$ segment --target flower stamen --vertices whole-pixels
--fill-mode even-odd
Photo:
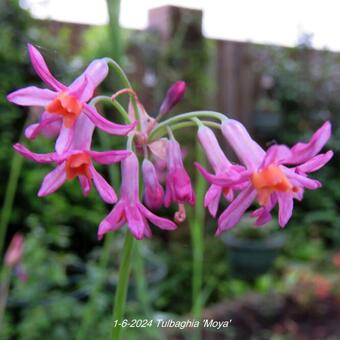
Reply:
[[[81,153],[74,154],[69,157],[66,161],[66,167],[65,167],[67,178],[69,180],[74,178],[77,176],[84,176],[88,178],[90,180],[92,177],[91,173],[89,168],[91,163],[91,159],[89,155],[85,152],[79,152]]]
[[[263,206],[267,204],[271,194],[274,192],[287,192],[296,190],[289,181],[287,177],[279,167],[275,165],[269,165],[269,166],[258,171],[252,174],[251,179],[253,185],[257,191],[259,204]]]
[[[46,106],[46,111],[53,114],[62,115],[64,122],[64,126],[67,128],[71,128],[74,124],[78,117],[82,109],[83,104],[74,96],[68,94],[63,92],[49,104]]]

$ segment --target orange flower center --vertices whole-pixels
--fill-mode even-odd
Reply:
[[[252,174],[251,179],[253,185],[257,191],[258,201],[260,205],[267,205],[270,195],[274,192],[296,192],[297,188],[293,187],[286,176],[283,172],[279,167],[274,165],[271,165],[259,171]]]
[[[64,92],[63,91],[60,95],[47,105],[46,109],[48,113],[57,114],[63,116],[64,124],[65,128],[71,128],[78,117],[81,111],[82,107],[82,103],[78,101],[76,97],[69,95]]]
[[[77,176],[84,176],[91,180],[92,176],[89,167],[91,163],[91,159],[89,155],[85,152],[79,152],[81,153],[74,154],[69,157],[66,161],[66,171],[67,179],[72,179]]]

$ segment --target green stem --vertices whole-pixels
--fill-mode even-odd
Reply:
[[[185,113],[177,115],[166,120],[157,125],[151,132],[149,137],[151,142],[154,138],[154,134],[155,136],[158,132],[158,131],[163,129],[172,124],[177,123],[180,121],[184,120],[188,120],[195,117],[203,117],[217,119],[220,121],[222,121],[229,118],[224,115],[218,112],[212,111],[195,111],[193,112]]]
[[[0,256],[2,256],[3,248],[7,229],[10,219],[13,207],[14,200],[16,192],[22,166],[23,161],[23,157],[18,153],[14,153],[11,164],[10,171],[5,193],[4,201],[1,212],[0,227]]]
[[[195,319],[200,319],[202,315],[202,293],[203,271],[204,243],[204,231],[205,209],[203,209],[204,199],[204,194],[206,190],[206,183],[203,176],[197,175],[195,184],[196,190],[196,205],[194,209],[194,216],[191,225],[191,232],[193,256],[193,265],[192,288],[192,313]],[[199,143],[196,144],[196,160],[204,166],[205,158]],[[199,338],[199,330],[196,338]]]
[[[1,330],[3,329],[2,324],[4,318],[6,307],[8,296],[11,278],[12,268],[7,266],[4,266],[1,272],[0,279],[0,284],[1,282],[0,289],[0,337],[1,335]]]
[[[89,104],[89,105],[94,106],[99,103],[102,102],[106,102],[111,104],[115,107],[122,117],[125,123],[130,123],[130,120],[128,114],[122,105],[116,100],[113,101],[110,96],[97,96],[91,100]]]
[[[110,58],[107,57],[103,59],[111,66],[112,66],[113,70],[120,79],[120,80],[125,88],[132,88],[131,84],[122,68],[120,66],[116,61],[111,58]]]
[[[147,285],[145,275],[145,271],[144,258],[141,250],[141,246],[139,242],[136,242],[135,249],[135,256],[134,265],[133,267],[135,275],[137,292],[138,300],[140,300],[143,310],[144,314],[148,317],[150,317],[151,313],[151,309],[150,304],[149,297],[147,293]]]
[[[15,152],[13,155],[10,168],[9,176],[5,192],[3,205],[1,210],[0,221],[0,259],[1,259],[3,251],[5,237],[12,212],[13,208],[13,205],[17,189],[19,179],[24,158],[19,154]],[[24,127],[31,121],[31,117],[28,116],[25,122]],[[22,133],[19,143],[22,143],[24,137]]]
[[[122,68],[120,67],[118,63],[110,58],[105,58],[108,64],[112,66],[114,71],[118,76],[123,84],[124,84],[125,88],[131,88],[129,89],[133,90],[131,84]],[[133,94],[129,94],[133,108],[135,112],[137,121],[138,121],[138,128],[140,131],[141,127],[141,121],[139,111],[137,104],[136,98]]]
[[[121,331],[121,323],[123,319],[125,308],[127,291],[128,287],[128,282],[130,270],[131,257],[134,243],[134,239],[132,235],[128,229],[126,232],[120,267],[117,287],[114,304],[113,315],[113,319],[112,340],[119,340]]]
[[[173,125],[167,125],[170,126],[172,131],[184,128],[195,126],[197,126],[197,123],[191,120],[187,121],[182,121]],[[152,132],[152,138],[148,140],[150,142],[154,141],[158,139],[167,134],[167,126],[163,126],[161,129],[157,129],[156,133]],[[203,124],[210,127],[220,129],[220,124],[210,121],[202,121]]]
[[[111,44],[111,55],[120,63],[123,55],[122,50],[123,50],[122,46],[121,31],[119,23],[120,9],[120,0],[106,0],[109,17],[109,26],[108,24],[109,32],[109,40]]]
[[[95,314],[94,314],[96,302],[96,298],[98,294],[102,288],[105,281],[106,276],[105,275],[102,277],[100,276],[95,282],[93,289],[91,290],[89,300],[86,306],[86,310],[85,310],[83,319],[78,332],[77,333],[76,340],[81,340],[85,339],[88,332],[93,324],[95,320]],[[104,272],[105,268],[107,268],[110,257],[110,252],[112,244],[113,238],[113,234],[109,233],[105,238],[103,249],[100,256],[99,263],[99,271],[100,275]]]

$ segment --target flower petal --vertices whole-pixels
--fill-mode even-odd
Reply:
[[[48,85],[54,89],[58,91],[62,91],[66,89],[66,87],[53,77],[46,64],[44,60],[44,59],[40,53],[33,45],[29,44],[28,45],[28,51],[31,61],[32,65],[36,72],[43,81]]]
[[[260,207],[251,213],[251,217],[257,217],[255,224],[258,226],[262,226],[262,225],[266,224],[272,220],[272,216],[270,212],[271,211],[268,211],[266,207]]]
[[[84,73],[85,74],[89,77],[96,87],[105,79],[108,74],[109,70],[108,64],[105,58],[100,58],[102,59],[96,59],[89,64]]]
[[[97,235],[99,240],[102,239],[103,235],[108,232],[110,231],[114,231],[118,229],[123,225],[126,223],[125,210],[125,204],[123,201],[119,201],[114,207],[110,213],[103,219],[99,226]]]
[[[48,105],[52,101],[57,97],[57,93],[47,89],[41,89],[34,86],[30,86],[22,89],[20,89],[11,93],[7,96],[7,100],[15,104],[23,106],[40,106],[44,107]]]
[[[167,149],[168,139],[164,138],[162,138],[160,139],[148,144],[148,146],[153,155],[154,155],[160,159],[165,161],[167,158],[166,153],[167,155]]]
[[[25,137],[31,140],[34,139],[41,133],[42,133],[47,137],[56,135],[60,130],[60,124],[61,120],[60,117],[51,115],[51,117],[43,119],[38,123],[27,126],[25,130]]]
[[[74,128],[70,128],[74,130],[73,134],[74,136],[72,143],[72,148],[82,150],[83,149],[89,150],[91,146],[93,134],[95,127],[95,126],[91,120],[83,113],[81,113],[75,123]]]
[[[279,193],[276,193],[278,199],[279,209],[279,224],[282,228],[283,227],[287,224],[292,215],[293,209],[293,196],[289,193],[283,193],[277,192]]]
[[[91,180],[90,180],[85,176],[78,176],[81,188],[84,196],[88,196],[91,190]]]
[[[26,158],[39,163],[49,163],[57,161],[57,157],[55,153],[51,153],[41,154],[31,152],[31,151],[21,144],[20,143],[16,143],[13,147],[16,151]]]
[[[119,162],[127,157],[131,154],[131,152],[127,150],[114,150],[110,151],[105,151],[101,152],[93,151],[89,151],[89,153],[92,159],[101,164],[111,164]]]
[[[63,162],[63,163],[56,167],[56,168],[46,175],[39,190],[38,195],[40,197],[45,196],[56,191],[57,190],[63,185],[67,178],[66,175],[65,166],[65,162]]]
[[[227,158],[221,148],[215,135],[211,129],[205,126],[203,126],[198,129],[198,136],[200,143],[202,146],[208,159],[210,164],[216,172],[221,171],[226,171],[231,165],[230,161]]]
[[[137,207],[145,217],[153,223],[153,224],[162,229],[169,230],[175,230],[177,227],[177,225],[172,221],[168,219],[160,217],[154,214],[145,207],[140,203],[138,203]]]
[[[86,102],[92,97],[95,90],[95,86],[89,77],[85,74],[76,79],[76,81],[69,87],[68,91],[69,95],[71,95],[75,97],[81,102]]]
[[[73,141],[74,132],[74,128],[67,128],[63,126],[62,126],[60,130],[60,133],[56,141],[55,147],[56,151],[58,154],[62,154],[70,149],[71,146]]]
[[[102,59],[97,59],[91,62],[82,75],[75,80],[69,87],[70,90],[73,91],[73,89],[78,87],[78,83],[84,81],[85,75],[88,80],[88,83],[84,90],[78,98],[83,102],[87,102],[93,95],[95,89],[106,77],[109,71],[107,63],[104,58]]]
[[[112,204],[116,202],[117,201],[117,197],[114,190],[107,182],[95,169],[92,164],[90,168],[91,175],[93,176],[94,185],[95,185],[98,192],[102,199],[107,203]]]
[[[309,178],[305,175],[301,174],[301,175],[297,173],[290,169],[284,168],[284,171],[288,178],[294,186],[299,187],[304,187],[308,189],[313,190],[317,189],[321,187],[321,183],[319,181]]]
[[[299,172],[306,173],[314,172],[318,170],[328,163],[333,156],[333,151],[329,150],[331,151],[325,152],[327,153],[317,155],[301,165],[300,165],[295,169]]]
[[[287,164],[298,164],[306,162],[320,152],[320,151],[330,138],[331,134],[331,123],[327,120],[313,135],[308,143],[298,143],[294,145],[291,149],[292,155]]]
[[[83,111],[94,124],[99,128],[108,133],[116,135],[126,135],[132,130],[136,127],[137,123],[136,121],[130,124],[126,125],[124,125],[113,123],[109,121],[100,115],[92,106],[85,104],[84,103]]]
[[[239,122],[235,120],[230,119],[226,119],[221,126],[222,132],[224,136],[230,144],[238,157],[247,168],[251,170],[256,170],[261,164],[265,156],[265,152],[250,136],[248,132],[244,126]]]
[[[210,211],[211,216],[215,217],[216,215],[220,200],[222,192],[222,188],[219,186],[212,184],[214,185],[211,185],[207,192],[206,192],[204,200],[204,207],[208,207],[209,213]]]
[[[241,218],[244,213],[256,198],[256,192],[250,184],[242,191],[240,193],[231,203],[227,208],[221,215],[218,220],[218,228],[215,235],[220,235],[224,231],[232,228],[239,222]]]
[[[125,210],[128,226],[130,230],[134,236],[137,240],[140,240],[144,238],[145,222],[145,220],[139,209],[137,209],[135,205],[125,205]]]
[[[145,218],[144,223],[145,221],[144,228],[144,236],[148,238],[152,238],[152,232],[149,225],[148,221]]]
[[[199,171],[208,182],[217,185],[224,187],[227,187],[238,184],[247,180],[246,172],[243,173],[242,176],[236,172],[231,171],[227,174],[218,173],[217,175],[213,175],[208,172],[204,167],[197,162],[194,162],[195,165]]]
[[[283,145],[272,145],[267,151],[266,155],[262,164],[262,167],[266,167],[272,164],[279,165],[285,163],[285,159],[286,160],[290,158],[292,154],[290,150],[287,146]]]

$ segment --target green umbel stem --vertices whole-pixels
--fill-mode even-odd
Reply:
[[[193,111],[195,112],[190,112],[177,115],[166,120],[157,125],[151,132],[149,136],[149,142],[153,141],[163,135],[167,132],[167,127],[169,126],[178,125],[178,128],[187,127],[179,124],[189,123],[189,122],[184,122],[188,120],[190,121],[194,118],[205,118],[216,119],[221,122],[229,118],[221,113],[213,111]],[[215,128],[216,122],[203,122],[207,125],[211,125]],[[186,126],[192,126],[192,122]]]
[[[202,310],[203,306],[202,297],[203,267],[204,245],[204,231],[205,209],[203,209],[204,200],[204,196],[206,189],[206,183],[203,177],[197,174],[195,183],[196,191],[196,204],[194,210],[194,215],[190,225],[192,244],[192,266],[193,270],[192,283],[192,313],[194,318],[200,320],[202,316]],[[196,160],[204,166],[205,161],[204,154],[198,142],[196,148]],[[195,338],[200,338],[200,331],[198,327]]]
[[[23,162],[23,157],[19,154],[15,152],[13,155],[11,163],[9,176],[4,197],[3,205],[1,210],[0,221],[0,261],[2,255],[6,233],[10,219],[12,213],[15,196]],[[25,122],[24,126],[31,122],[31,118],[29,115]],[[18,143],[22,143],[24,139],[23,132]]]
[[[120,63],[123,55],[122,51],[123,51],[122,45],[121,32],[119,21],[120,11],[120,0],[106,0],[109,17],[109,22],[108,26],[109,30],[109,39],[111,46],[111,54],[114,59],[119,63]]]

